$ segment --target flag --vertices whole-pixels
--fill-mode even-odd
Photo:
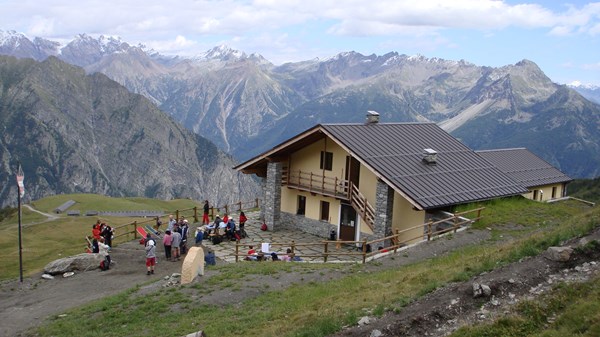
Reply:
[[[23,173],[21,165],[19,164],[16,176],[19,192],[21,198],[23,197],[25,192],[24,189],[24,173]]]

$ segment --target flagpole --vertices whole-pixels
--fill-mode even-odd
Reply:
[[[23,274],[22,253],[22,245],[21,224],[21,194],[18,189],[18,194],[18,234],[19,256],[19,268],[20,282],[23,283]]]
[[[24,174],[20,162],[18,162],[18,167],[16,176],[17,184],[18,206],[18,235],[19,257],[19,269],[20,283],[23,283],[23,273],[22,252],[22,231],[21,220],[22,216],[21,203],[22,197],[24,194]]]

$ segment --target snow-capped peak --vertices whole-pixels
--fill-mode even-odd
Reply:
[[[231,48],[226,45],[219,45],[209,50],[202,54],[197,58],[202,59],[214,59],[226,61],[244,59],[248,57],[245,53]]]
[[[586,89],[595,90],[600,89],[600,86],[593,84],[587,83],[583,83],[580,81],[576,80],[569,83],[567,84],[569,87]]]

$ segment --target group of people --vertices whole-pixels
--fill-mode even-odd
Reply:
[[[98,219],[96,223],[92,227],[92,238],[90,250],[93,253],[101,254],[104,258],[100,265],[100,269],[103,271],[109,269],[111,261],[110,254],[110,250],[112,246],[112,240],[114,237],[114,229],[110,226]]]
[[[272,261],[284,261],[288,262],[295,261],[303,261],[300,257],[295,255],[291,248],[287,248],[286,253],[280,257],[275,252],[271,252],[268,256],[263,252],[257,252],[254,248],[254,246],[250,245],[248,250],[247,255],[244,259],[248,261],[263,261],[268,259],[269,255]]]
[[[236,241],[248,237],[248,235],[245,230],[245,225],[247,218],[242,210],[239,217],[239,224],[237,226],[234,218],[225,213],[222,219],[219,214],[216,215],[214,221],[211,223],[205,224],[197,229],[195,235],[197,245],[201,244],[205,238],[210,238],[214,245],[221,242],[223,235],[227,240]]]

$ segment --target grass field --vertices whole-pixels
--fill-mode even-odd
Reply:
[[[569,202],[549,205],[520,199],[510,199],[486,203],[485,221],[477,225],[492,230],[496,239],[477,245],[465,247],[443,256],[400,268],[367,274],[362,272],[364,265],[349,266],[348,275],[338,280],[320,283],[297,283],[282,291],[275,291],[229,306],[223,306],[195,303],[186,294],[190,287],[171,288],[160,291],[155,296],[139,298],[134,289],[120,295],[102,300],[72,311],[65,317],[55,319],[37,331],[40,336],[144,336],[163,330],[165,336],[182,336],[201,327],[210,336],[324,336],[338,330],[345,325],[355,323],[366,308],[379,315],[388,310],[398,310],[414,299],[450,282],[467,280],[472,276],[541,252],[548,247],[588,232],[600,224],[600,209],[583,209],[580,204]],[[244,264],[224,266],[222,272],[242,277],[252,274],[290,272],[288,264],[258,264],[249,269]],[[564,315],[574,315],[585,307],[585,317],[600,317],[598,306],[579,302],[578,306]],[[540,334],[548,329],[546,324],[528,330],[528,334]],[[579,295],[578,301],[597,301]],[[146,322],[149,315],[153,316],[151,328]],[[110,329],[102,328],[107,321],[111,322]],[[301,268],[318,268],[304,264]],[[465,335],[479,335],[465,331]],[[498,240],[510,236],[511,240]],[[222,324],[226,316],[228,324]],[[555,332],[547,336],[559,336]],[[590,293],[597,293],[595,287]],[[484,336],[497,336],[483,333]]]
[[[22,250],[24,274],[28,275],[41,271],[46,264],[59,258],[85,252],[85,236],[91,235],[91,227],[99,219],[114,227],[130,223],[134,221],[155,223],[153,219],[121,217],[72,216],[60,215],[58,219],[46,222],[47,217],[23,207],[22,212]],[[200,203],[186,199],[166,201],[144,198],[115,198],[91,194],[72,194],[52,196],[32,202],[32,206],[39,211],[52,214],[54,209],[71,199],[77,203],[69,209],[79,210],[84,214],[86,210],[107,211],[162,210],[167,214],[176,210],[187,210],[183,215],[191,217],[193,207],[201,207]],[[16,213],[0,222],[0,249],[3,253],[0,257],[0,280],[19,276],[18,224],[18,214]],[[133,239],[133,235],[116,241]],[[120,231],[132,230],[134,226],[130,226]]]

